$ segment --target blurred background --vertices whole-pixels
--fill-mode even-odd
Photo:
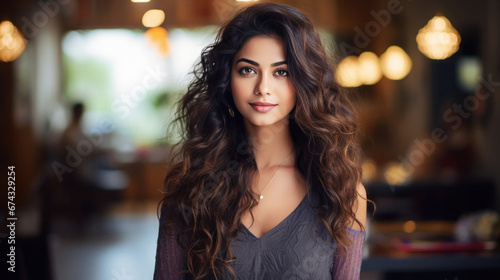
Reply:
[[[213,41],[218,27],[239,7],[265,1],[205,0],[38,0],[1,1],[0,8],[0,96],[1,136],[0,157],[5,185],[1,193],[0,227],[2,268],[1,279],[152,279],[158,230],[157,205],[162,197],[163,183],[170,146],[177,138],[165,131],[173,116],[173,104],[186,89],[190,78],[189,73],[204,47]],[[500,186],[500,101],[500,2],[496,0],[420,0],[282,0],[273,2],[291,5],[311,16],[329,49],[338,59],[336,79],[355,99],[360,109],[361,141],[363,149],[363,179],[370,198],[378,208],[369,220],[361,279],[497,279],[500,272],[499,236]]]

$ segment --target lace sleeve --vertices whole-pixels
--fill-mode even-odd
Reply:
[[[186,267],[186,255],[185,250],[181,247],[177,241],[177,232],[183,230],[183,225],[180,218],[173,227],[168,227],[168,231],[165,225],[166,221],[170,218],[168,214],[166,205],[164,204],[161,209],[160,223],[157,244],[156,260],[154,274],[154,280],[184,280],[185,276],[180,274]],[[181,238],[181,242],[185,242],[186,238]]]
[[[365,236],[365,232],[347,228],[347,235],[352,241],[351,245],[347,249],[347,254],[343,257],[336,257],[334,261],[334,266],[332,275],[332,279],[337,280],[358,280],[360,277],[360,272],[362,261],[363,255],[363,251]]]

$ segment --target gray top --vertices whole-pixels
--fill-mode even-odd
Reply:
[[[288,280],[301,279],[319,280],[323,279],[354,280],[358,279],[362,260],[365,232],[347,228],[347,235],[352,241],[344,258],[336,255],[337,244],[331,237],[326,227],[317,216],[317,208],[319,204],[319,197],[310,191],[291,214],[271,230],[258,239],[244,226],[230,246],[237,260],[229,263],[237,275],[237,279],[251,280],[271,279],[275,280],[284,279]],[[183,277],[178,275],[182,269],[186,269],[186,256],[184,252],[173,238],[165,238],[163,234],[159,235],[154,280],[166,279],[168,280],[193,279],[189,276]],[[231,274],[226,268],[222,279],[234,279]],[[209,275],[204,279],[218,279],[213,275]],[[166,219],[166,215],[162,214],[162,220]]]
[[[336,250],[336,244],[331,237],[327,229],[317,216],[317,212],[313,207],[319,203],[317,195],[309,195],[315,192],[309,192],[291,214],[271,230],[259,238],[254,235],[243,225],[243,230],[239,232],[237,237],[232,244],[232,250],[236,257],[236,262],[230,262],[239,279],[331,279],[334,261],[334,254]]]

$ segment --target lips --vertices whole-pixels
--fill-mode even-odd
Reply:
[[[261,106],[275,106],[278,104],[274,104],[266,102],[252,102],[254,103],[249,103],[250,105]]]
[[[254,103],[249,103],[252,107],[255,110],[263,113],[268,112],[274,108],[278,104],[274,104],[266,102],[252,102]]]

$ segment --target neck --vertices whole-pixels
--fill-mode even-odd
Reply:
[[[295,166],[295,155],[291,153],[294,146],[289,127],[288,120],[283,120],[272,125],[266,126],[255,126],[252,124],[245,122],[245,126],[254,150],[256,164],[258,169],[261,170],[279,165],[283,162],[283,166]],[[284,163],[283,160],[289,155],[290,155]]]

